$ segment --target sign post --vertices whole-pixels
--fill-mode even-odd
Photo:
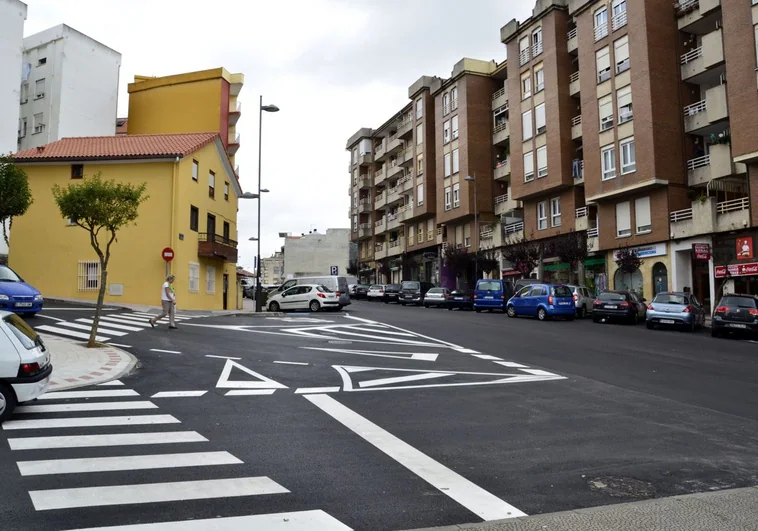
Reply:
[[[173,260],[174,256],[174,250],[169,247],[167,247],[162,250],[162,258],[166,264],[166,278],[169,274],[169,263]]]

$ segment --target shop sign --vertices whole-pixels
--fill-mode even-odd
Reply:
[[[639,258],[643,258],[666,255],[667,254],[666,245],[665,243],[658,243],[654,244],[648,245],[631,248],[631,250],[636,252]],[[614,260],[618,259],[619,250],[614,251]]]
[[[711,256],[711,251],[710,244],[704,243],[697,243],[692,245],[692,249],[693,255],[695,260],[706,261],[710,260]]]
[[[753,263],[731,264],[727,266],[715,266],[715,278],[723,278],[727,276],[727,269],[728,271],[728,276],[751,276],[758,275],[758,262],[751,262]]]
[[[749,259],[753,259],[753,241],[752,237],[737,237],[736,240],[736,255],[739,260]]]

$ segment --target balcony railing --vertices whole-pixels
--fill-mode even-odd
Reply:
[[[749,209],[749,199],[750,198],[746,197],[725,201],[717,203],[717,214],[724,214],[730,212],[745,210]]]
[[[524,230],[524,223],[523,222],[519,222],[515,223],[512,223],[504,226],[504,233],[507,234],[514,234],[520,232]]]
[[[690,105],[689,105],[684,108],[684,116],[686,117],[693,116],[699,113],[707,110],[707,100],[702,100],[698,102]]]
[[[481,231],[480,234],[480,238],[481,240],[485,240],[492,239],[494,236],[494,230],[490,228],[491,229],[486,229]]]
[[[502,122],[502,123],[495,125],[494,129],[494,133],[496,134],[507,129],[508,125],[507,121]]]
[[[380,243],[376,243],[375,246],[375,252],[380,252],[384,250],[384,243],[382,242]]]
[[[674,4],[676,11],[677,15],[681,16],[687,13],[699,5],[699,0],[680,0]]]
[[[221,235],[209,233],[198,233],[198,257],[218,259],[233,262],[237,262],[237,241],[225,237]]]
[[[620,28],[627,24],[627,11],[625,10],[620,12],[612,17],[612,26],[613,32]]]
[[[383,218],[378,220],[374,223],[375,228],[378,228],[376,229],[383,227],[384,223],[384,219]]]
[[[509,196],[507,193],[502,195],[495,197],[494,201],[495,205],[504,203],[508,201]]]
[[[573,39],[577,37],[577,28],[574,28],[568,32],[567,35],[567,40],[569,40]]]
[[[579,80],[579,73],[578,71],[573,73],[570,76],[570,83],[573,83]]]
[[[589,211],[588,207],[582,207],[576,209],[575,214],[576,219],[582,218],[588,216],[589,212]]]
[[[451,110],[456,110],[458,107],[458,99],[456,98],[451,101]]]
[[[587,237],[591,238],[594,237],[598,237],[599,235],[599,228],[595,227],[596,228],[591,228],[587,230]]]
[[[361,223],[359,226],[360,229],[369,230],[372,228],[371,225],[371,223]]]
[[[572,161],[572,173],[574,180],[579,181],[584,180],[584,160],[576,159]]]
[[[495,100],[505,95],[505,87],[504,87],[493,93],[492,98],[492,100]]]
[[[444,105],[443,103],[443,115],[445,115],[449,113],[450,111],[450,105],[449,103],[445,103]]]
[[[400,246],[401,241],[398,239],[399,240],[390,241],[389,246],[391,248],[395,248]]]
[[[543,45],[542,41],[539,41],[533,45],[532,50],[532,57],[536,57],[542,53],[543,49]]]
[[[571,122],[572,126],[577,126],[582,124],[582,116],[580,115],[573,117]]]
[[[688,170],[694,170],[698,168],[703,167],[710,165],[710,155],[703,156],[688,160],[687,163]]]
[[[529,48],[525,48],[527,49],[522,50],[519,55],[519,64],[522,65],[526,64],[530,59],[530,52]]]
[[[685,221],[693,219],[693,211],[694,210],[691,208],[670,212],[670,222],[674,223],[682,221]]]
[[[427,240],[430,241],[434,239],[434,230],[428,230],[427,233]]]
[[[607,36],[608,34],[608,23],[606,22],[595,27],[594,31],[594,35],[595,41],[597,41]]]
[[[392,214],[389,214],[387,217],[387,221],[389,222],[396,221],[398,218],[398,214],[396,213]]]
[[[694,49],[682,55],[680,61],[682,65],[687,64],[695,60],[703,55],[703,50],[702,46]]]

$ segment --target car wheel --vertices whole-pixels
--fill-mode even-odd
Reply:
[[[647,329],[652,330],[653,330],[655,326],[653,322],[651,321],[647,321],[646,324]]]
[[[507,315],[511,318],[515,318],[516,316],[516,311],[514,306],[510,305],[509,305],[506,310]]]
[[[583,319],[586,315],[586,311],[583,305],[578,309],[577,314],[577,318],[579,319]]]
[[[539,308],[538,311],[537,316],[538,320],[542,321],[546,320],[548,316],[546,310],[543,308]]]
[[[687,331],[690,333],[695,333],[697,328],[694,319],[687,328]]]
[[[594,315],[593,315],[592,319],[593,323],[598,323],[600,322],[600,318]]]
[[[309,303],[309,310],[314,313],[320,311],[321,307],[318,301],[314,300]]]
[[[268,305],[268,310],[271,312],[279,312],[280,310],[280,306],[275,300]]]
[[[430,305],[425,303],[424,306],[426,309],[430,308]]]
[[[11,417],[16,405],[16,396],[12,389],[8,385],[0,384],[0,424]]]

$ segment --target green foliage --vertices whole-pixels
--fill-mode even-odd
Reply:
[[[504,259],[512,264],[513,268],[521,273],[522,275],[527,276],[534,270],[538,263],[540,258],[540,248],[536,243],[528,239],[525,235],[520,238],[514,237],[508,240],[502,254]]]
[[[493,250],[480,250],[476,255],[475,259],[479,270],[489,274],[497,270],[499,266],[499,262]]]
[[[636,251],[629,248],[629,246],[621,249],[617,252],[615,261],[618,267],[618,269],[627,274],[631,274],[639,269],[643,262],[639,257]]]
[[[359,264],[357,260],[351,260],[348,265],[346,269],[346,272],[348,275],[355,276],[358,274],[359,268]]]
[[[3,225],[3,236],[7,245],[9,242],[6,227],[6,221],[9,229],[12,225],[13,217],[24,215],[33,201],[26,173],[21,169],[16,166],[14,161],[11,156],[0,156],[0,221]]]
[[[444,263],[446,268],[454,273],[457,278],[459,278],[465,274],[474,262],[475,258],[474,255],[468,253],[463,246],[455,246],[449,245],[444,252]]]
[[[587,256],[589,250],[585,232],[577,232],[571,229],[569,232],[561,236],[555,240],[553,254],[559,258],[560,262],[569,264],[573,267],[584,261]]]

